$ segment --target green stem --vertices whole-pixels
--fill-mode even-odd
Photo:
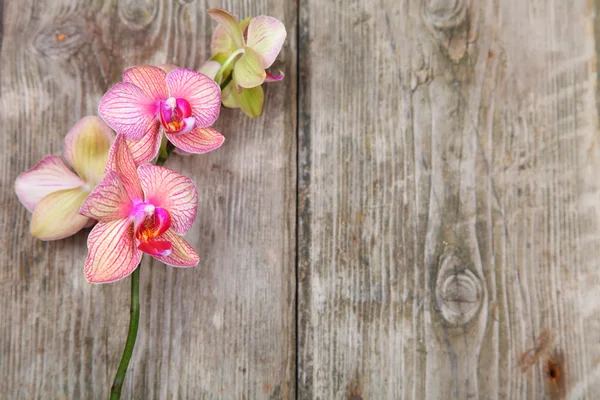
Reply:
[[[224,90],[227,85],[231,82],[232,78],[232,74],[229,74],[227,77],[220,86],[221,90]]]
[[[129,330],[125,347],[111,390],[110,400],[116,400],[120,399],[122,387],[135,344],[138,329],[140,309],[139,296],[140,264],[132,274],[130,319]]]
[[[163,153],[162,148],[156,163],[156,165],[161,166],[163,166],[166,161],[172,152],[174,151],[175,147],[171,142],[167,141],[166,147],[166,151],[164,152]]]
[[[225,61],[220,68],[215,76],[215,82],[219,82],[222,76],[225,71],[229,66],[239,55],[243,54],[245,50],[241,48],[233,52]]]

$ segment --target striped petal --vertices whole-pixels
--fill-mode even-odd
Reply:
[[[123,82],[128,82],[133,84],[139,88],[151,99],[156,103],[168,98],[168,91],[165,80],[166,78],[166,72],[162,68],[153,66],[146,65],[144,66],[138,66],[127,69],[123,75]]]
[[[170,96],[187,100],[191,106],[192,114],[196,121],[196,126],[202,128],[210,126],[215,122],[219,114],[220,108],[220,89],[218,84],[213,80],[204,74],[194,71],[186,69],[177,69],[170,72],[167,76],[167,85],[170,92]]]
[[[139,165],[148,162],[158,155],[160,148],[162,136],[157,126],[156,132],[151,132],[138,141],[133,141],[127,140],[127,144],[130,149],[133,158],[136,165]]]
[[[121,182],[117,173],[113,171],[107,171],[103,181],[98,185],[94,189],[85,200],[79,210],[79,214],[92,218],[101,222],[108,222],[129,217],[134,206]]]
[[[177,172],[167,168],[148,164],[139,167],[138,170],[142,187],[145,194],[145,201],[152,204],[157,207],[164,208],[169,214],[171,218],[171,229],[179,234],[185,234],[191,227],[196,217],[198,202],[198,197],[196,188],[192,180],[185,176]]]
[[[32,213],[39,202],[46,196],[51,193],[62,190],[76,188],[85,184],[85,182],[70,170],[60,157],[56,156],[46,156],[37,164],[32,168],[27,171],[20,174],[15,181],[15,191],[22,204]]]
[[[99,223],[93,228],[88,237],[87,243],[88,247],[88,255],[86,260],[84,272],[87,280],[91,283],[107,283],[119,280],[127,276],[133,272],[140,262],[143,253],[137,249],[134,237],[133,228],[133,223],[128,219],[122,219],[106,223]]]
[[[262,62],[263,70],[272,65],[280,51],[287,35],[285,27],[282,22],[272,17],[266,16],[259,16],[251,20],[248,26],[247,35],[247,47],[251,48],[259,55]]]
[[[222,134],[211,127],[207,128],[194,128],[191,132],[184,134],[172,134],[166,133],[167,139],[178,148],[189,153],[200,154],[206,153],[215,150],[221,146],[225,139]]]
[[[61,239],[73,235],[85,226],[90,220],[86,217],[78,214],[78,209],[89,193],[81,188],[75,188],[58,191],[50,194],[43,198],[37,205],[33,213],[30,228],[32,236],[42,240],[52,240]]]
[[[236,17],[230,13],[222,9],[209,9],[207,12],[225,31],[228,34],[236,48],[241,48],[244,46],[244,42],[241,27],[240,29],[240,24]]]
[[[118,133],[123,134],[127,139],[134,140],[139,140],[147,134],[155,131],[159,122],[156,116],[158,103],[150,97],[141,89],[135,85],[129,82],[120,82],[111,88],[100,100],[99,111],[100,116]]]
[[[111,170],[116,172],[122,184],[130,199],[134,202],[138,202],[143,200],[143,193],[140,184],[134,159],[123,135],[118,135],[113,145],[110,150],[108,161],[106,167],[107,171]]]
[[[255,51],[250,48],[246,48],[245,52],[239,60],[235,64],[233,72],[233,77],[240,87],[249,88],[261,85],[266,78],[266,74],[260,56]]]
[[[168,265],[176,267],[192,267],[197,265],[199,261],[199,256],[190,244],[186,242],[183,238],[175,233],[171,230],[169,230],[156,238],[156,240],[165,241],[170,243],[172,252],[168,255],[164,256],[152,256],[155,258]]]
[[[92,187],[101,181],[104,175],[104,170],[107,160],[110,147],[115,138],[115,135],[108,125],[100,118],[96,116],[86,116],[76,123],[69,132],[65,138],[65,146],[64,153],[65,157],[83,179]]]

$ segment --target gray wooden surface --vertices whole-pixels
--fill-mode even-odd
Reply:
[[[193,0],[24,0],[0,0],[0,120],[2,124],[0,169],[0,399],[105,399],[124,343],[128,320],[129,281],[100,286],[87,285],[82,274],[86,233],[48,244],[29,237],[29,216],[11,189],[15,177],[47,154],[61,154],[64,134],[82,116],[95,113],[100,97],[130,65],[171,63],[197,69],[207,57],[213,23],[204,10],[220,5],[240,16],[268,14],[284,21],[289,35],[277,65],[287,75],[282,83],[267,85],[265,113],[253,121],[237,110],[223,110],[217,126],[227,137],[224,147],[208,155],[171,158],[166,164],[192,177],[200,190],[199,217],[187,238],[202,257],[197,269],[177,270],[146,259],[142,272],[142,313],[138,342],[125,386],[125,399],[595,399],[600,397],[600,151],[596,89],[598,23],[593,2],[585,0],[410,0],[210,2]]]

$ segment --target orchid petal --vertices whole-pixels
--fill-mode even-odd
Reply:
[[[117,173],[113,171],[107,171],[103,181],[98,185],[94,189],[85,200],[79,209],[79,213],[86,216],[102,222],[108,222],[128,217],[133,207],[133,205]]]
[[[239,22],[235,16],[226,11],[222,9],[209,9],[207,12],[215,21],[219,23],[221,27],[225,30],[233,42],[236,48],[241,48],[244,46],[244,42],[241,28]]]
[[[129,82],[140,88],[147,96],[155,102],[159,102],[167,98],[168,98],[168,90],[165,82],[166,72],[159,67],[146,65],[132,67],[126,70],[123,75],[123,82]]]
[[[221,95],[221,99],[222,103],[225,107],[232,108],[239,108],[239,106],[237,102],[235,97],[233,95],[234,90],[233,89],[234,84],[233,82],[229,84],[222,90]]]
[[[138,249],[147,254],[154,256],[154,257],[159,256],[166,256],[172,254],[172,246],[170,242],[164,241],[159,241],[154,240],[147,242],[143,242],[138,245]]]
[[[218,84],[213,80],[204,74],[194,71],[186,69],[176,69],[169,73],[166,79],[169,90],[172,97],[185,99],[190,104],[193,116],[196,120],[196,126],[202,128],[210,126],[215,122],[219,114],[220,108],[220,89]]]
[[[61,239],[73,235],[85,226],[90,220],[86,217],[78,214],[78,209],[89,193],[81,188],[72,188],[51,193],[43,198],[37,205],[33,213],[30,228],[32,236],[42,240],[52,240]]]
[[[253,18],[252,17],[248,17],[246,18],[240,22],[240,29],[242,30],[245,43],[247,40],[247,32],[248,26],[250,22]]]
[[[100,100],[99,111],[100,116],[118,133],[125,135],[127,139],[134,140],[139,140],[149,133],[154,131],[159,122],[156,117],[157,107],[157,102],[148,96],[142,89],[130,82],[120,82],[111,88]]]
[[[199,70],[200,73],[204,74],[213,80],[221,67],[221,65],[218,61],[209,60],[202,65]]]
[[[142,256],[142,252],[137,249],[133,233],[133,223],[128,219],[122,219],[106,223],[99,223],[93,228],[88,237],[87,244],[89,250],[85,265],[85,276],[88,281],[92,283],[105,283],[117,281],[131,274],[137,268]]]
[[[138,173],[140,177],[140,181],[145,195],[145,201],[158,207],[163,208],[168,212],[171,218],[171,229],[180,234],[185,234],[191,227],[196,217],[198,202],[198,197],[196,188],[192,180],[185,176],[177,172],[167,168],[148,164],[138,167]]]
[[[71,129],[65,138],[65,144],[64,155],[80,176],[89,184],[93,186],[102,180],[109,150],[115,138],[115,135],[108,125],[100,118],[96,116],[87,116],[78,121]]]
[[[166,133],[167,139],[178,148],[189,153],[200,154],[206,153],[214,150],[221,146],[225,139],[222,134],[211,127],[206,128],[194,128],[191,132],[182,135],[178,134],[172,134]]]
[[[162,135],[159,131],[159,127],[156,125],[156,131],[150,132],[138,141],[133,141],[127,140],[127,144],[136,165],[139,165],[148,162],[158,155],[161,143]]]
[[[153,257],[164,263],[176,267],[192,267],[197,265],[199,261],[199,257],[198,255],[191,245],[180,236],[173,232],[173,230],[169,230],[155,239],[171,243],[172,252],[168,255],[164,256],[155,256]]]
[[[253,118],[257,117],[261,114],[264,102],[264,92],[261,86],[257,86],[252,88],[243,88],[240,94],[236,90],[232,90],[232,94],[236,102],[245,114]]]
[[[157,67],[161,69],[167,74],[173,70],[176,69],[180,68],[179,66],[172,64],[162,64]],[[166,75],[165,76],[166,78]]]
[[[134,202],[143,201],[143,195],[135,163],[125,138],[123,135],[118,135],[113,145],[110,150],[106,168],[107,171],[111,170],[117,173],[130,199]]]
[[[211,54],[214,55],[220,53],[230,54],[231,52],[235,50],[235,46],[229,35],[223,26],[219,25],[215,30],[212,36],[211,43]]]
[[[266,75],[265,82],[275,82],[283,80],[284,76],[285,76],[283,72],[281,71],[279,71],[279,75],[273,75],[272,73],[268,72],[266,72]]]
[[[280,51],[287,35],[285,27],[283,23],[275,18],[267,16],[259,16],[251,20],[248,26],[246,46],[253,49],[261,58],[264,70],[272,65]]]
[[[62,190],[76,188],[85,184],[85,182],[71,171],[59,156],[46,156],[37,164],[32,168],[27,171],[20,174],[15,181],[15,191],[22,204],[32,213],[39,202],[46,196],[51,193]]]
[[[233,70],[233,77],[240,87],[250,88],[261,85],[265,79],[266,75],[260,56],[255,51],[250,48],[246,48],[244,53],[241,58],[237,61]]]

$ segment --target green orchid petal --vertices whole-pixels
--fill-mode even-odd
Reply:
[[[264,92],[261,86],[257,86],[252,88],[243,88],[240,94],[236,90],[232,90],[232,94],[237,103],[243,112],[247,115],[253,118],[258,117],[261,113],[263,108],[264,100]]]
[[[242,31],[240,27],[240,24],[236,17],[231,14],[223,9],[209,9],[207,12],[214,20],[220,24],[229,36],[236,48],[244,48],[244,43]]]
[[[235,64],[233,72],[233,77],[240,87],[251,88],[261,85],[265,79],[266,75],[260,56],[253,50],[249,48],[246,48],[245,52],[239,60]]]
[[[222,90],[221,95],[221,99],[223,106],[230,108],[239,108],[239,106],[235,98],[232,93],[236,91],[232,88],[234,87],[234,83],[232,82],[229,84]]]

